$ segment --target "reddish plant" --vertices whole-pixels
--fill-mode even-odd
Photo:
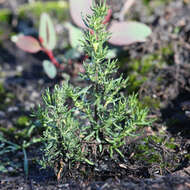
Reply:
[[[55,48],[56,44],[56,33],[53,24],[49,15],[45,13],[41,14],[39,30],[39,35],[38,39],[35,38],[31,36],[26,36],[22,35],[16,36],[16,37],[13,41],[16,43],[17,47],[18,47],[26,52],[32,53],[36,53],[40,51],[43,51],[49,58],[49,60],[44,60],[43,62],[43,66],[44,70],[48,76],[49,78],[53,78],[56,76],[57,72],[57,68],[61,69],[62,71],[64,68],[64,66],[58,63],[58,62],[53,54],[53,51],[51,51]]]

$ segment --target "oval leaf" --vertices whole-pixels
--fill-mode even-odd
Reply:
[[[48,60],[44,60],[43,63],[43,68],[45,72],[48,76],[48,77],[52,79],[56,77],[57,73],[57,70],[54,64]]]
[[[109,31],[112,34],[110,40],[109,38],[109,43],[120,46],[127,45],[138,42],[142,42],[146,41],[146,39],[151,33],[151,29],[146,25],[142,23],[136,22],[120,22],[114,21],[116,22],[113,22],[109,29]]]
[[[56,34],[53,23],[50,17],[47,13],[42,13],[40,18],[39,35],[41,40],[42,38],[42,45],[46,48],[50,50],[54,49],[56,45]]]
[[[81,53],[82,49],[80,40],[84,39],[83,38],[83,34],[82,30],[76,27],[69,23],[66,23],[65,26],[69,31],[69,36],[70,46],[71,44],[72,48],[74,48],[78,49]]]
[[[69,0],[70,6],[70,13],[73,20],[76,25],[82,28],[86,28],[86,27],[83,21],[82,16],[90,15],[92,12],[93,11],[89,8],[93,6],[93,0]]]
[[[35,38],[31,36],[26,36],[22,35],[14,37],[14,40],[11,40],[15,42],[16,46],[23,50],[24,51],[31,53],[36,53],[40,51],[41,49],[40,43]]]

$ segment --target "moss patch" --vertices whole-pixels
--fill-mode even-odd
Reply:
[[[159,165],[158,171],[161,175],[162,169],[167,168],[171,170],[175,169],[177,166],[177,160],[179,159],[176,153],[177,144],[178,143],[174,142],[174,138],[172,138],[168,139],[164,134],[159,134],[161,135],[148,136],[145,140],[144,138],[143,143],[137,144],[136,149],[136,153],[134,156],[136,159],[141,160],[142,160],[149,165],[155,165],[153,166]]]
[[[163,47],[157,51],[152,54],[148,54],[145,56],[141,58],[137,59],[132,59],[126,60],[128,59],[123,60],[119,60],[122,68],[125,65],[123,64],[127,64],[126,73],[126,74],[129,78],[130,85],[128,91],[129,89],[129,93],[136,92],[138,91],[140,87],[148,78],[150,73],[156,71],[154,70],[159,69],[165,67],[165,66],[173,64],[173,59],[174,53],[171,44],[168,45]],[[159,80],[158,82],[162,80],[162,78],[157,79]]]
[[[21,140],[24,139],[28,138],[27,133],[26,133],[28,129],[30,123],[29,120],[30,120],[29,117],[25,116],[26,115],[16,116],[17,115],[13,116],[18,118],[16,120],[9,118],[12,120],[13,124],[13,126],[0,126],[0,130],[6,138],[11,140],[12,141],[16,142]],[[9,106],[14,105],[14,101],[15,97],[13,93],[7,91],[3,86],[3,84],[0,84],[0,110],[6,113],[7,110]]]
[[[8,9],[1,9],[0,14],[0,21],[1,25],[3,23],[8,23],[10,20],[11,15],[11,11]]]
[[[2,83],[0,83],[0,110],[2,110],[6,109],[7,106],[11,104],[15,96],[13,96],[15,95],[11,93],[6,91],[4,88]]]
[[[160,107],[160,101],[157,99],[153,98],[149,96],[144,96],[141,101],[142,102],[142,106],[145,107],[147,107],[151,109],[159,109]]]
[[[156,6],[163,5],[164,5],[172,1],[173,0],[143,0],[143,4],[149,6],[153,4],[154,5],[158,5]]]
[[[57,18],[59,22],[66,20],[68,20],[69,16],[69,7],[68,2],[64,1],[54,2],[55,1],[51,1],[47,2],[36,2],[29,5],[22,5],[19,9],[18,11],[19,15],[20,18],[24,18],[28,17],[32,18],[33,21],[38,24],[41,13],[46,12],[52,16],[53,18],[55,17]]]
[[[10,33],[10,24],[9,26],[11,19],[11,11],[7,9],[1,9],[0,12],[0,43],[2,43],[3,39],[7,37],[8,37],[8,36]]]
[[[29,118],[28,117],[23,115],[24,116],[20,116],[17,120],[17,122],[16,122],[18,126],[23,127],[24,126],[28,126],[29,124]]]

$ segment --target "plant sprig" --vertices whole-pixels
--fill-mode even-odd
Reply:
[[[141,107],[136,95],[125,96],[122,91],[128,84],[128,79],[124,79],[122,75],[118,78],[114,78],[117,71],[117,60],[107,60],[108,49],[106,43],[111,34],[106,30],[106,26],[103,21],[108,9],[106,5],[106,1],[103,3],[97,4],[92,7],[93,15],[87,15],[85,22],[88,27],[84,33],[84,39],[81,44],[84,50],[88,55],[89,59],[84,62],[85,73],[81,73],[81,77],[85,80],[88,85],[86,88],[72,87],[67,80],[60,88],[57,84],[52,94],[48,89],[43,97],[45,107],[40,107],[36,115],[45,129],[43,136],[44,141],[43,156],[42,163],[44,167],[50,166],[58,169],[57,175],[60,179],[60,171],[63,171],[63,167],[70,169],[74,163],[87,163],[93,165],[97,163],[97,158],[101,158],[106,152],[112,157],[117,154],[124,158],[123,149],[129,136],[138,136],[137,132],[142,127],[151,124],[151,121],[147,120],[147,116],[148,110]]]

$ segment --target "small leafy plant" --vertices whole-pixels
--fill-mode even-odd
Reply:
[[[31,126],[26,132],[26,136],[29,138],[26,140],[23,139],[21,143],[20,141],[18,144],[9,140],[0,132],[0,172],[6,173],[9,172],[8,169],[10,167],[12,168],[12,172],[14,172],[21,167],[20,162],[19,160],[15,161],[15,159],[11,159],[10,156],[15,155],[17,152],[22,151],[23,153],[23,166],[26,177],[28,177],[29,171],[28,161],[27,154],[27,149],[32,145],[41,142],[41,138],[33,137],[31,137],[31,133],[32,133],[35,126]],[[29,139],[30,138],[32,139]]]
[[[63,69],[63,66],[60,64],[58,62],[54,56],[52,52],[56,45],[56,34],[53,23],[50,17],[47,13],[42,13],[40,18],[39,35],[39,39],[37,39],[31,36],[20,35],[13,38],[13,40],[19,48],[27,52],[32,53],[36,53],[40,51],[42,51],[45,53],[46,53],[50,60],[44,60],[43,62],[43,66],[44,70],[48,76],[48,77],[54,79],[57,73],[57,68]]]
[[[106,59],[109,50],[106,42],[108,41],[111,35],[107,30],[104,21],[108,8],[105,0],[104,3],[94,4],[91,8],[92,14],[87,16],[84,22],[87,28],[84,33],[84,37],[81,43],[84,50],[89,58],[84,63],[85,73],[82,73],[81,76],[88,86],[84,88],[74,87],[66,80],[61,87],[56,85],[52,93],[48,88],[43,96],[44,106],[39,106],[36,116],[41,124],[45,129],[42,137],[44,142],[43,153],[43,157],[40,162],[43,167],[54,167],[58,180],[61,176],[61,173],[69,171],[74,168],[78,168],[81,164],[85,164],[93,166],[98,165],[99,161],[107,154],[112,160],[116,155],[124,158],[124,148],[129,137],[136,136],[143,132],[143,128],[152,123],[147,118],[148,110],[141,107],[136,95],[129,95],[127,98],[122,91],[127,85],[128,80],[123,78],[122,75],[118,78],[114,78],[117,71],[117,60]]]

